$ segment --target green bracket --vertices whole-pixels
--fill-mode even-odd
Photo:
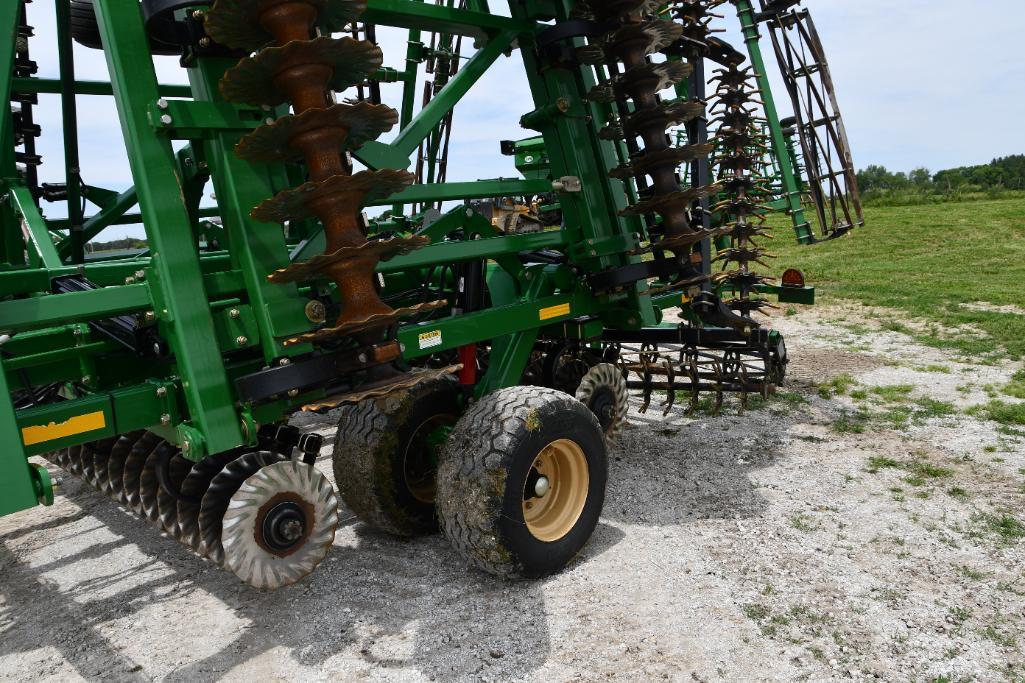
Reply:
[[[258,108],[239,107],[222,102],[170,100],[161,98],[150,105],[148,109],[150,124],[154,129],[171,138],[193,140],[213,137],[217,131],[250,131],[263,124],[267,114]],[[193,85],[194,90],[200,90]]]
[[[20,216],[23,232],[28,242],[34,249],[29,255],[30,266],[35,267],[55,268],[61,266],[62,262],[52,238],[48,227],[32,197],[31,193],[28,188],[21,186],[15,186],[10,189],[10,196],[16,215]]]
[[[44,479],[33,466],[29,464],[11,399],[2,360],[0,363],[0,433],[3,445],[3,457],[0,457],[0,515],[6,514],[33,507],[41,502],[52,501],[52,488],[48,476]]]
[[[500,32],[468,60],[456,74],[401,132],[390,144],[371,140],[352,155],[372,169],[392,168],[405,170],[410,164],[412,154],[468,91],[502,54],[509,50],[519,31],[507,29]],[[436,6],[418,3],[403,3],[414,8]],[[372,22],[369,9],[363,19]]]

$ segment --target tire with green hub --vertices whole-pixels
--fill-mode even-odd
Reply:
[[[420,383],[409,390],[366,401],[342,409],[333,454],[333,465],[337,485],[344,503],[361,520],[379,530],[399,536],[414,536],[432,533],[437,530],[435,499],[437,455],[438,448],[461,413],[459,385],[449,377]]]
[[[471,407],[456,425],[445,444],[439,461],[437,508],[442,530],[455,549],[474,565],[493,574],[514,578],[535,578],[562,570],[587,543],[597,524],[603,506],[607,474],[606,450],[602,431],[596,416],[575,398],[555,389],[520,385],[494,392]]]

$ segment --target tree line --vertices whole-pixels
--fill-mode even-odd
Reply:
[[[1004,196],[1010,193],[1025,191],[1025,155],[1013,155],[995,159],[987,164],[968,166],[944,170],[934,173],[923,167],[916,168],[909,172],[891,172],[881,165],[871,165],[857,172],[857,183],[867,203],[891,203],[902,200],[913,204],[915,198],[925,201],[943,201]]]

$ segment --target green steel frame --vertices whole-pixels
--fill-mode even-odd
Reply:
[[[321,251],[323,238],[316,224],[298,226],[286,237],[279,226],[254,222],[248,210],[260,200],[294,183],[298,169],[284,165],[259,169],[236,158],[233,145],[267,116],[258,109],[225,104],[215,86],[231,60],[199,57],[188,63],[189,87],[158,84],[138,0],[94,0],[111,82],[76,81],[66,20],[68,0],[56,0],[61,73],[58,79],[11,78],[20,1],[0,4],[0,100],[15,92],[62,94],[69,216],[46,220],[17,172],[11,116],[0,118],[0,396],[48,384],[62,387],[63,400],[16,409],[12,400],[0,399],[0,515],[52,499],[46,471],[29,463],[26,457],[140,428],[153,429],[195,459],[254,442],[257,425],[278,421],[323,393],[311,392],[255,406],[238,401],[235,379],[313,352],[312,346],[283,346],[281,339],[313,327],[305,312],[310,299],[327,291],[322,286],[269,285],[265,276],[290,261]],[[510,18],[491,14],[483,0],[467,2],[464,9],[416,1],[369,0],[366,23],[408,29],[412,43],[425,31],[472,38],[477,50],[423,109],[415,113],[411,100],[420,58],[412,48],[404,70],[382,69],[375,79],[404,82],[400,132],[390,143],[368,142],[356,156],[370,168],[408,168],[411,157],[497,58],[518,48],[535,106],[521,121],[541,136],[551,172],[514,180],[419,184],[377,203],[384,206],[548,193],[557,187],[565,224],[557,231],[505,236],[464,204],[427,227],[395,214],[380,227],[421,232],[432,244],[379,266],[387,286],[460,263],[487,264],[490,305],[480,310],[403,325],[398,334],[408,360],[474,344],[490,344],[492,361],[475,389],[480,394],[518,383],[539,335],[587,340],[604,328],[635,329],[659,324],[663,308],[682,305],[679,294],[651,298],[638,283],[610,295],[594,296],[581,276],[641,260],[631,253],[645,237],[641,220],[617,216],[632,192],[606,173],[623,159],[623,148],[596,135],[613,112],[583,96],[595,83],[591,70],[546,68],[532,46],[550,19],[567,19],[572,2],[551,0],[512,1]],[[78,171],[75,95],[113,95],[135,185],[121,194],[81,184]],[[129,315],[167,341],[170,353],[145,358],[101,334],[92,322]],[[87,259],[83,245],[110,225],[142,222],[149,247],[143,253]],[[518,253],[554,248],[567,254],[571,264],[523,266]],[[54,279],[72,275],[85,277],[98,288],[54,295]],[[199,206],[208,180],[219,198],[214,209]],[[781,298],[808,302],[812,290],[778,290]],[[100,208],[87,217],[78,208],[84,196]],[[216,233],[221,249],[210,248],[207,237]],[[801,206],[792,195],[795,223]],[[218,215],[220,227],[202,219]],[[176,154],[172,142],[187,141]]]

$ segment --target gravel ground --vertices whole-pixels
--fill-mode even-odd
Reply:
[[[884,328],[887,313],[856,306],[833,306],[778,316],[793,358],[789,385],[766,404],[739,415],[732,400],[721,416],[686,416],[680,408],[633,415],[610,452],[610,482],[604,516],[591,542],[568,570],[540,583],[507,583],[468,569],[439,536],[403,542],[375,534],[345,512],[333,551],[316,573],[298,585],[272,593],[253,590],[193,555],[71,477],[65,477],[55,505],[0,519],[0,678],[7,680],[184,680],[423,680],[828,680],[1021,680],[1025,675],[1025,578],[1023,574],[1025,441],[1019,433],[964,413],[989,401],[1019,367],[1009,363],[971,364]]]

